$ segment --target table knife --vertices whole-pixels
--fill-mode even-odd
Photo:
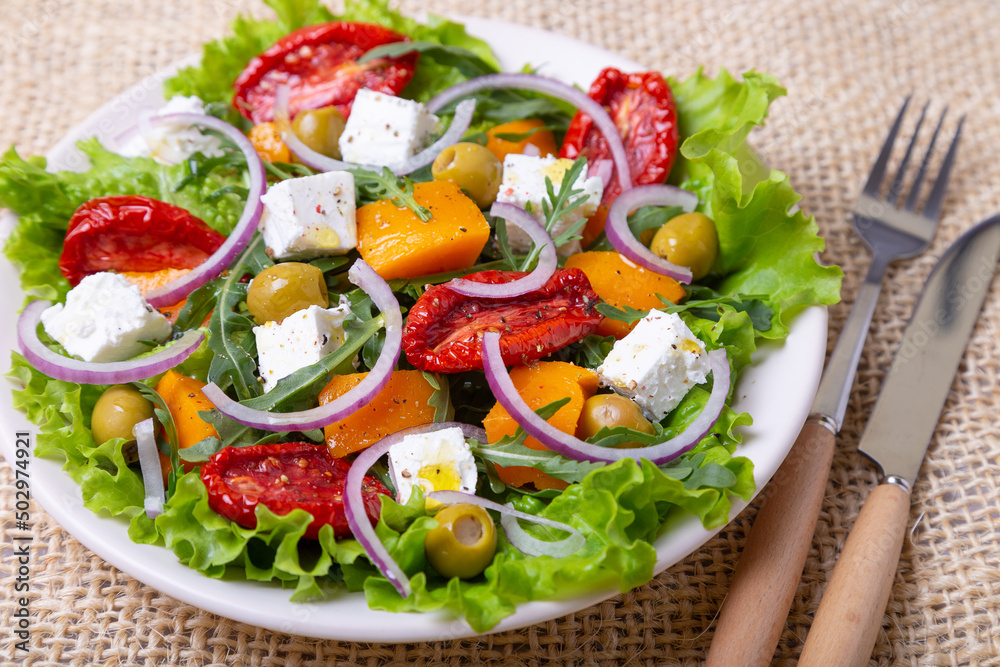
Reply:
[[[994,275],[1000,255],[1000,214],[972,227],[947,250],[933,270],[918,301],[858,447],[882,469],[881,483],[869,496],[854,525],[827,586],[798,664],[802,667],[868,665],[897,568],[909,516],[910,494]]]

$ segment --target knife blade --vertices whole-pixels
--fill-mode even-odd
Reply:
[[[858,448],[882,469],[881,483],[868,498],[848,538],[823,597],[799,661],[800,667],[827,665],[868,665],[898,564],[910,507],[909,495],[933,435],[973,329],[992,282],[1000,256],[1000,214],[973,227],[948,248],[931,273],[913,313]]]

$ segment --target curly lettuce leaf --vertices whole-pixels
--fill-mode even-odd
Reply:
[[[206,197],[226,186],[243,183],[242,175],[228,171],[213,172],[175,191],[188,172],[188,164],[166,166],[147,158],[126,158],[106,150],[94,137],[80,142],[77,147],[89,159],[90,167],[86,172],[46,172],[44,158],[34,157],[25,160],[12,147],[0,159],[0,208],[10,208],[20,218],[4,246],[4,255],[21,270],[21,288],[28,294],[51,300],[62,300],[70,286],[58,269],[58,261],[69,220],[76,208],[93,197],[132,194],[141,195],[168,202],[187,210],[221,233],[228,234],[238,220],[244,205],[242,197],[229,193],[206,204]]]
[[[683,186],[700,193],[700,209],[715,220],[721,250],[713,272],[724,276],[715,287],[722,294],[767,294],[773,313],[771,328],[757,331],[761,337],[779,339],[787,336],[790,316],[806,305],[837,303],[842,273],[839,267],[821,266],[813,256],[825,248],[814,219],[797,209],[798,197],[784,173],[768,169],[745,142],[752,128],[764,124],[771,102],[785,92],[772,76],[751,71],[738,80],[723,70],[714,80],[699,71],[684,81],[670,80],[677,101],[679,123],[683,140],[674,174],[685,177]]]

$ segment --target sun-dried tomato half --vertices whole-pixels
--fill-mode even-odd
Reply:
[[[305,534],[307,538],[316,539],[321,525],[331,525],[337,538],[349,537],[351,532],[345,515],[343,493],[350,464],[342,459],[333,459],[326,446],[300,442],[241,447],[228,447],[213,455],[201,469],[201,477],[208,491],[208,502],[212,510],[244,527],[253,528],[257,525],[255,510],[259,503],[281,517],[298,508],[308,512],[314,517]],[[365,475],[362,491],[366,513],[373,524],[379,519],[381,506],[379,495],[391,495],[377,478]]]
[[[138,195],[96,197],[81,205],[70,219],[59,263],[59,269],[73,287],[88,275],[104,271],[131,272],[153,272],[165,269],[193,269],[200,265],[224,243],[226,238],[184,209],[165,202]]]
[[[396,58],[380,58],[361,64],[356,61],[369,50],[385,44],[409,40],[406,36],[379,25],[353,22],[331,22],[303,27],[285,36],[261,54],[252,59],[233,84],[236,91],[234,105],[239,112],[254,123],[272,121],[275,95],[278,85],[289,87],[289,113],[293,117],[300,111],[334,105],[347,118],[357,91],[364,88],[397,96],[413,76],[418,56],[415,52]]]
[[[418,369],[431,372],[454,373],[483,368],[481,349],[482,334],[488,331],[499,331],[502,357],[508,365],[523,364],[546,356],[594,332],[603,318],[595,309],[599,299],[584,273],[578,269],[558,269],[543,287],[518,297],[503,299],[476,298],[460,295],[444,284],[428,288],[408,313],[402,343],[407,359]],[[494,284],[506,283],[524,276],[524,272],[502,271],[484,271],[465,276],[466,280]]]

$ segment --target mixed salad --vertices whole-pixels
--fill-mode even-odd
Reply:
[[[362,591],[373,608],[400,611],[451,610],[484,632],[527,600],[553,598],[613,584],[625,590],[650,580],[657,557],[652,542],[675,513],[694,513],[709,528],[728,521],[731,496],[749,499],[754,490],[752,462],[736,453],[749,416],[728,407],[732,388],[760,339],[782,339],[799,308],[837,301],[841,273],[814,260],[823,243],[783,173],[767,171],[743,141],[783,90],[765,73],[665,79],[660,73],[603,70],[587,92],[527,71],[504,75],[488,45],[439,16],[421,23],[390,10],[382,0],[357,0],[338,17],[313,0],[270,0],[276,20],[237,19],[230,37],[205,45],[202,60],[165,81],[165,108],[141,111],[138,126],[107,146],[89,138],[78,144],[91,163],[87,171],[48,173],[43,158],[22,158],[13,147],[0,160],[0,204],[20,217],[4,248],[29,299],[18,321],[19,350],[12,353],[14,404],[39,426],[36,455],[63,458],[89,509],[121,518],[135,542],[163,545],[205,576],[280,582],[297,602],[321,599],[332,590]]]

